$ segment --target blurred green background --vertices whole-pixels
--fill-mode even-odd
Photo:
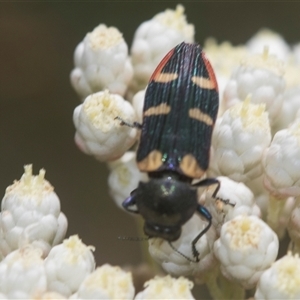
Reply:
[[[96,246],[95,253],[98,265],[105,263],[123,265],[127,263],[137,264],[141,261],[140,244],[136,242],[121,242],[116,238],[121,235],[130,236],[138,236],[133,218],[116,207],[108,195],[107,180],[108,172],[106,166],[80,152],[73,142],[74,130],[72,119],[73,109],[80,104],[79,99],[70,86],[69,75],[73,65],[73,52],[76,46],[88,32],[100,23],[116,27],[121,31],[130,47],[135,29],[144,21],[167,8],[174,8],[178,2],[170,1],[149,2],[131,1],[55,2],[11,2],[0,2],[0,160],[0,179],[1,191],[4,195],[5,188],[22,175],[24,164],[32,163],[35,175],[41,167],[46,169],[46,177],[54,187],[61,201],[62,209],[69,221],[68,235],[79,234],[85,244]],[[196,29],[196,40],[201,43],[209,36],[213,36],[219,41],[229,40],[235,45],[245,42],[262,27],[267,27],[281,33],[287,41],[292,44],[300,41],[300,2],[246,2],[200,1],[188,2],[182,1],[189,22],[194,24]]]

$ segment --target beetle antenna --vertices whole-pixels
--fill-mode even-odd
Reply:
[[[174,245],[170,242],[168,242],[171,248],[177,253],[183,257],[190,262],[196,263],[199,262],[199,258],[197,257],[194,259],[192,259],[187,256],[174,247]]]
[[[138,237],[122,236],[118,236],[118,240],[124,241],[139,242],[149,240],[149,237]]]

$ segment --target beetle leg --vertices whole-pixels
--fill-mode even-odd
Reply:
[[[122,204],[123,208],[129,212],[138,214],[139,212],[137,208],[136,209],[132,209],[129,207],[136,206],[135,191],[136,190],[132,191],[130,196],[124,200]]]
[[[196,260],[196,262],[199,262],[199,253],[196,248],[196,244],[201,237],[208,231],[211,226],[212,222],[212,217],[209,211],[203,206],[199,204],[197,207],[197,211],[208,221],[208,225],[193,239],[192,244],[192,253]]]
[[[120,125],[122,126],[125,125],[132,128],[136,128],[140,129],[142,128],[142,124],[141,124],[137,122],[130,123],[122,119],[121,117],[117,116],[116,118],[115,116],[115,121],[116,119],[120,121]]]
[[[202,187],[211,185],[215,184],[217,185],[216,188],[213,193],[212,196],[215,200],[219,200],[223,202],[223,203],[227,205],[231,205],[233,208],[235,205],[234,203],[230,203],[230,200],[228,199],[224,199],[217,197],[217,194],[220,188],[221,184],[219,180],[215,178],[207,178],[203,180],[192,185],[194,187]]]
[[[198,262],[199,260],[198,258],[198,261],[196,257],[196,259],[197,260],[194,260],[190,258],[184,254],[182,253],[177,249],[176,248],[169,240],[168,242],[169,246],[177,253],[183,257],[187,260],[191,262]],[[195,256],[197,257],[198,257],[199,256]]]
[[[220,181],[218,179],[214,178],[207,178],[203,180],[201,180],[201,181],[191,185],[194,187],[200,187],[209,186],[214,184],[218,185],[217,186],[213,194],[213,197],[216,198],[216,195],[220,188]]]

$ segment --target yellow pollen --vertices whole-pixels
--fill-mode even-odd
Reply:
[[[245,100],[233,106],[228,110],[232,118],[240,118],[244,129],[248,131],[253,131],[259,129],[264,129],[269,132],[270,128],[268,114],[266,111],[266,105],[263,103],[257,104],[251,103],[251,94],[249,94]]]
[[[101,49],[104,50],[111,48],[119,44],[123,41],[123,39],[122,35],[117,28],[113,27],[108,27],[103,24],[98,25],[93,31],[87,34],[88,41],[91,48],[96,51]]]
[[[160,23],[161,24],[169,28],[174,29],[181,32],[186,36],[190,37],[194,35],[194,26],[190,24],[187,23],[186,17],[184,13],[184,8],[181,4],[177,5],[175,10],[170,9],[166,9],[165,11],[154,16],[153,20],[154,19]]]
[[[261,228],[259,224],[252,221],[249,217],[245,216],[237,220],[233,220],[229,222],[226,228],[227,234],[231,235],[230,240],[231,241],[230,245],[232,249],[238,250],[242,251],[251,248],[255,248],[259,242],[261,232]]]
[[[246,233],[246,232],[250,230],[250,223],[248,219],[246,219],[242,221],[241,226],[241,230]]]
[[[276,284],[277,288],[288,295],[290,299],[295,299],[295,294],[299,295],[300,291],[300,260],[298,254],[293,255],[289,252],[288,254],[274,264],[274,267],[277,271],[277,280]]]
[[[269,55],[269,48],[266,44],[266,46],[264,46],[262,56],[263,60],[267,60]]]
[[[126,119],[123,111],[119,101],[118,100],[117,95],[110,94],[108,90],[103,91],[105,92],[99,92],[91,95],[87,97],[83,104],[83,110],[93,127],[100,130],[104,133],[109,132],[113,127],[117,126],[121,126],[120,121],[116,121],[115,117],[119,116],[121,118]]]

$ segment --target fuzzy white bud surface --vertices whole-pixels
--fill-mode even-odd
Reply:
[[[270,146],[266,151],[263,158],[264,174],[264,186],[274,195],[281,197],[296,196],[300,196],[300,174],[299,170],[300,160],[300,118],[295,120],[295,121],[289,128],[278,131],[274,136]]]
[[[72,296],[72,299],[108,299],[106,300],[115,299],[133,299],[135,290],[133,284],[131,273],[123,271],[120,267],[114,267],[107,264],[99,267],[93,272],[87,276],[80,286],[76,294]]]
[[[288,89],[287,89],[283,95],[284,100],[280,115],[279,116],[276,121],[273,127],[273,131],[276,132],[282,129],[285,129],[293,123],[297,117],[300,117],[300,83],[299,86]],[[299,68],[297,76],[299,77],[300,72],[300,68]]]
[[[7,188],[1,205],[0,226],[0,247],[1,255],[5,256],[12,251],[20,247],[31,243],[35,246],[43,249],[43,256],[47,255],[51,247],[61,242],[65,236],[67,228],[67,220],[65,216],[60,210],[60,201],[54,190],[53,186],[45,179],[45,170],[41,169],[38,176],[32,175],[32,165],[26,165],[24,168],[25,171],[20,180],[15,182]]]
[[[82,42],[76,47],[74,55],[74,61],[75,67],[70,75],[72,86],[82,99],[83,99],[89,95],[107,89],[112,93],[124,96],[128,85],[133,75],[133,69],[128,54],[128,47],[121,34],[117,28],[113,27],[108,27],[104,24],[100,24],[91,32],[87,34]]]
[[[136,152],[130,151],[124,154],[119,160],[111,164],[111,170],[108,179],[108,185],[110,189],[110,194],[114,200],[117,205],[122,209],[122,204],[125,199],[131,194],[131,192],[137,188],[140,181],[146,182],[148,179],[148,174],[140,171],[137,166],[136,159]]]
[[[265,28],[266,29],[262,29],[255,34],[246,44],[247,50],[254,54],[261,53],[263,49],[267,46],[269,49],[270,54],[277,56],[278,58],[282,60],[287,61],[290,53],[290,48],[289,46],[282,36],[276,32],[273,31]]]
[[[219,234],[222,225],[226,222],[232,219],[237,216],[242,215],[248,215],[246,216],[254,215],[260,217],[260,208],[256,205],[253,193],[247,186],[240,182],[236,182],[226,177],[218,177],[220,184],[220,188],[216,196],[218,198],[216,199],[212,197],[216,187],[215,185],[209,186],[201,196],[201,199],[205,197],[205,205],[207,209],[208,209],[212,216],[212,223]]]
[[[279,247],[278,237],[269,226],[256,216],[242,216],[240,215],[225,223],[222,227],[220,237],[214,244],[214,252],[221,265],[220,269],[223,275],[227,278],[238,283],[247,289],[254,287],[258,281],[263,271],[270,267],[276,259]]]
[[[298,44],[294,45],[293,50],[293,54],[295,58],[295,60],[298,66],[300,66],[300,43],[296,43]]]
[[[225,87],[224,96],[224,107],[228,108],[239,102],[244,100],[249,95],[251,95],[251,102],[256,104],[265,103],[269,116],[270,123],[273,124],[280,113],[283,102],[283,95],[285,87],[284,72],[283,62],[268,53],[268,49],[264,49],[264,52],[260,55],[250,56],[241,61],[240,66],[233,72],[230,80]]]
[[[138,92],[134,95],[134,96],[132,100],[132,104],[137,116],[137,120],[141,125],[143,121],[143,111],[145,96],[146,90],[142,90]]]
[[[223,115],[223,105],[222,103],[224,90],[226,85],[230,78],[233,70],[234,70],[238,67],[240,63],[248,54],[245,46],[234,46],[229,42],[224,42],[218,45],[217,42],[214,38],[208,38],[205,42],[204,49],[206,56],[209,60],[212,66],[216,76],[218,84],[219,96],[220,103],[219,108],[219,115]],[[226,59],[223,58],[226,57]]]
[[[46,292],[47,288],[47,279],[41,249],[33,247],[31,244],[23,248],[17,249],[6,256],[0,263],[0,293],[4,294],[11,299],[28,299],[38,293]]]
[[[191,290],[193,286],[193,283],[187,279],[182,277],[177,278],[173,278],[169,275],[164,277],[156,277],[145,283],[145,289],[136,295],[135,300],[164,299],[195,299],[191,293]]]
[[[163,57],[174,47],[178,44],[184,41],[187,42],[194,42],[194,26],[187,23],[184,13],[184,7],[178,4],[175,10],[167,9],[167,10],[156,15],[150,20],[143,22],[137,29],[135,33],[131,50],[131,57],[134,70],[134,77],[130,86],[131,94],[133,95],[140,90],[145,88],[149,80],[151,75]]]
[[[179,276],[184,276],[193,275],[200,278],[202,273],[214,267],[216,263],[212,250],[216,235],[214,230],[212,227],[197,241],[196,248],[199,253],[199,262],[195,263],[195,258],[192,253],[192,242],[197,235],[208,225],[207,221],[202,220],[196,213],[189,221],[182,226],[182,232],[180,238],[172,243],[173,249],[166,240],[159,238],[151,238],[149,241],[149,251],[151,255],[163,268],[167,272],[172,275]]]
[[[247,182],[260,176],[263,172],[263,168],[261,162],[264,150],[268,147],[271,141],[271,134],[268,116],[264,104],[251,104],[249,96],[242,102],[236,104],[226,111],[222,117],[218,118],[213,132],[212,141],[213,154],[210,161],[209,176],[226,176],[238,182]]]
[[[133,108],[131,104],[120,96],[116,94],[111,94],[107,91],[92,94],[85,99],[84,103],[76,107],[73,114],[73,121],[76,128],[75,141],[80,150],[89,155],[93,155],[97,159],[101,161],[106,161],[118,159],[134,144],[137,138],[137,129],[124,125],[122,125],[120,120],[116,119],[116,116],[131,124],[136,121],[136,116]]]
[[[48,290],[59,293],[68,297],[77,291],[82,282],[89,274],[95,270],[95,262],[93,254],[94,247],[85,245],[77,236],[72,236],[62,242],[63,243],[52,248],[48,256],[45,260],[45,266],[47,278]]]
[[[297,250],[300,249],[300,205],[298,205],[294,207],[288,219],[288,225],[287,227],[289,235],[292,241],[295,245]]]
[[[259,280],[256,291],[255,296],[255,300],[262,299],[266,300],[281,299],[300,299],[300,261],[299,254],[293,255],[289,253],[277,261],[268,269],[262,274]]]
[[[40,293],[39,292],[34,294],[31,300],[63,300],[67,299],[66,297],[58,293],[54,292],[50,292]]]

